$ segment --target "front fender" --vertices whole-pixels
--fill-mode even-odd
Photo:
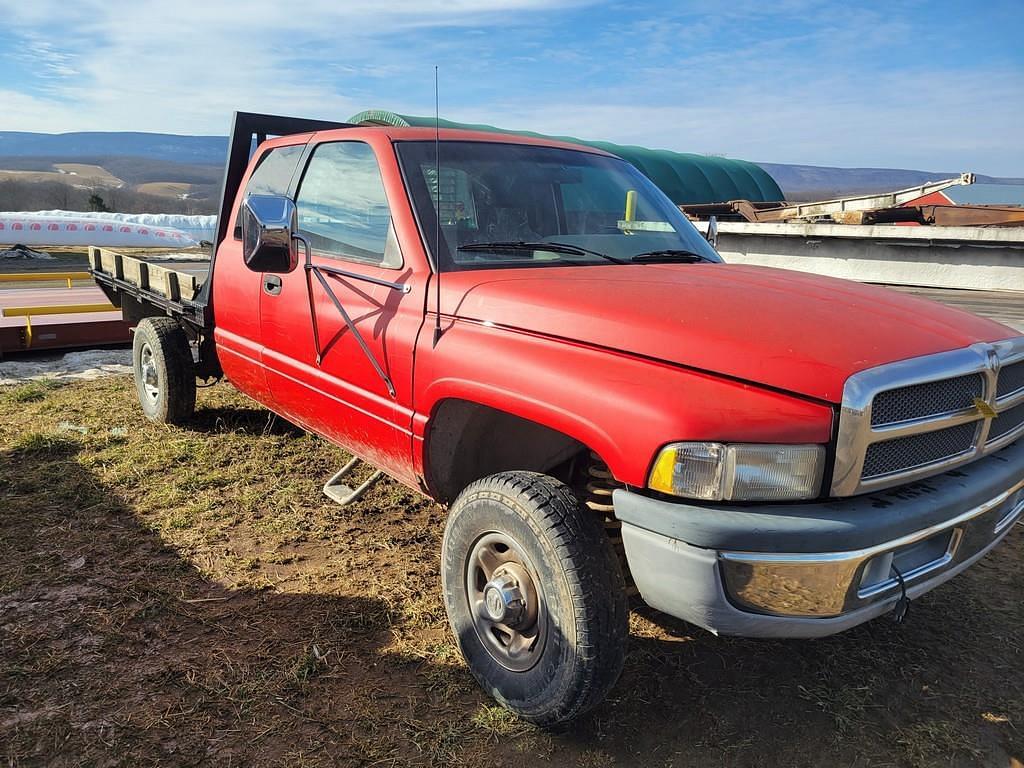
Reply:
[[[654,455],[666,443],[684,440],[707,440],[729,442],[827,443],[831,436],[833,409],[830,405],[650,359],[540,335],[456,319],[433,348],[421,346],[417,354],[417,397],[413,427],[416,465],[422,470],[424,440],[431,415],[445,399],[458,398],[505,411],[569,435],[599,454],[619,482],[643,487]]]

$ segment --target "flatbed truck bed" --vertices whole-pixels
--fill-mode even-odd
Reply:
[[[147,251],[128,253],[92,246],[89,251],[89,271],[114,306],[123,309],[128,320],[130,315],[147,316],[156,308],[171,316],[177,316],[201,328],[204,324],[203,305],[197,300],[210,268],[210,256],[206,249]]]

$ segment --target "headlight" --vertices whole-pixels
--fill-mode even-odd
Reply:
[[[648,485],[651,489],[674,495],[706,500],[776,501],[814,498],[819,494],[825,458],[824,446],[817,445],[726,444],[707,442],[686,442],[668,445],[659,453],[651,472]]]

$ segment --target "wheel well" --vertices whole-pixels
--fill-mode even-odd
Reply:
[[[198,348],[198,358],[195,369],[197,377],[205,380],[221,378],[223,375],[213,338],[212,330],[204,330],[178,317],[172,316],[185,333],[191,344]],[[154,305],[143,302],[130,294],[121,291],[119,301],[123,319],[134,327],[145,318],[159,318],[168,316],[164,311]]]
[[[570,460],[587,450],[587,446],[572,437],[543,425],[507,412],[466,400],[453,399],[442,402],[436,409],[430,421],[425,450],[426,482],[434,497],[443,503],[449,503],[470,483],[495,473],[508,470],[527,470],[553,474],[566,482],[570,481]]]

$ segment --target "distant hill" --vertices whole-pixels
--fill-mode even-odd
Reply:
[[[869,168],[847,168],[758,162],[760,166],[772,176],[779,185],[787,199],[799,201],[820,200],[851,195],[891,191],[917,186],[925,183],[960,176],[960,171],[935,172],[901,169]],[[977,174],[976,179],[978,183],[1015,184],[1022,183],[1022,179],[995,177]]]
[[[190,185],[192,200],[205,199],[211,206],[218,193],[222,167],[227,148],[227,137],[125,132],[84,132],[57,134],[0,131],[0,170],[46,172],[63,163],[86,163],[100,167],[131,185],[164,185],[160,187],[149,186],[144,191],[160,190],[173,191],[178,187],[166,185]],[[801,201],[826,199],[857,194],[890,191],[957,176],[960,172],[936,172],[901,169],[871,168],[847,168],[758,162],[777,182],[788,200]],[[1002,178],[979,175],[977,181],[989,183],[1024,183],[1024,179]]]
[[[51,171],[56,166],[73,163],[95,165],[104,168],[112,175],[132,184],[140,184],[156,182],[176,182],[201,185],[219,185],[222,179],[223,156],[214,163],[193,163],[118,154],[96,155],[0,156],[0,169],[8,171],[31,171],[40,172]]]
[[[42,156],[0,156],[0,210],[40,210],[44,209],[89,210],[97,204],[122,212],[207,214],[216,212],[222,177],[222,157],[207,163],[178,162],[163,159],[116,154],[65,154]]]
[[[130,132],[83,132],[56,134],[0,131],[0,156],[23,156],[80,158],[89,156],[122,155],[181,163],[222,165],[227,150],[227,136],[199,136]]]

